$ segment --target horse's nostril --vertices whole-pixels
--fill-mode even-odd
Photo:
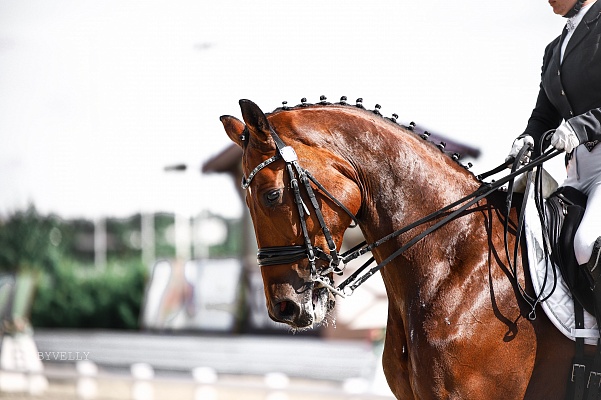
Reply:
[[[297,328],[302,328],[311,326],[313,323],[314,314],[303,310],[302,305],[292,300],[283,300],[272,305],[270,316],[274,321],[285,323]]]
[[[277,303],[275,309],[276,312],[274,316],[278,320],[284,322],[289,322],[293,321],[295,317],[299,314],[300,310],[295,304],[294,302],[290,301],[282,301]]]

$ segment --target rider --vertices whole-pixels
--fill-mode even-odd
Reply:
[[[580,265],[586,264],[595,282],[601,273],[601,268],[596,268],[600,262],[601,240],[601,225],[598,218],[601,213],[601,145],[597,146],[601,139],[601,1],[593,0],[550,0],[550,4],[555,14],[561,15],[569,19],[561,34],[546,47],[543,60],[540,88],[536,104],[524,132],[514,142],[509,156],[514,158],[525,143],[536,144],[534,150],[538,149],[540,140],[545,132],[555,129],[550,139],[550,145],[559,150],[566,150],[567,177],[562,186],[572,186],[588,196],[587,208],[574,240],[574,248],[576,259]]]

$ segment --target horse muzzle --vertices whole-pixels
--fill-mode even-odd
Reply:
[[[319,325],[325,321],[328,314],[335,307],[335,298],[327,288],[319,285],[319,283],[309,283],[310,288],[305,291],[270,301],[269,315],[271,319],[277,322],[285,323],[296,329],[311,328]]]

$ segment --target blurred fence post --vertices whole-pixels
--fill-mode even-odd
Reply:
[[[180,260],[183,262],[190,260],[191,256],[191,234],[190,217],[179,214],[175,214],[175,231],[176,259]]]
[[[102,268],[106,265],[107,259],[107,242],[106,223],[106,219],[103,217],[99,217],[94,220],[94,256],[95,264],[96,268]]]
[[[267,373],[264,377],[264,382],[267,388],[270,390],[266,396],[265,400],[289,400],[289,395],[285,391],[288,387],[290,382],[290,378],[286,374],[277,372],[278,373]]]
[[[142,260],[145,266],[151,270],[152,264],[155,260],[155,230],[154,213],[145,212],[141,214],[141,238]]]
[[[205,367],[197,367],[192,370],[192,375],[195,381],[198,385],[195,390],[194,395],[194,400],[218,400],[218,393],[215,387],[211,386],[217,382],[218,378],[217,372],[213,368]]]
[[[133,380],[131,396],[132,400],[153,400],[154,396],[154,390],[152,380],[154,377],[154,369],[150,364],[144,363],[136,363],[131,365],[130,369]]]
[[[76,363],[76,370],[78,374],[77,384],[76,389],[77,395],[79,398],[87,400],[96,398],[98,395],[98,385],[97,380],[98,368],[94,362],[87,360],[83,360]]]

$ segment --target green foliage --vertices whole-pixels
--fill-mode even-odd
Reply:
[[[126,264],[111,264],[100,270],[90,267],[83,267],[72,264],[62,264],[57,270],[55,276],[45,275],[39,282],[36,298],[31,313],[31,319],[33,327],[90,328],[119,329],[137,329],[141,303],[143,298],[146,279],[146,270],[142,262],[131,262]]]
[[[14,273],[19,270],[52,272],[57,266],[60,250],[60,238],[59,219],[52,216],[41,216],[31,205],[27,210],[17,212],[5,221],[0,220],[0,271]]]
[[[127,219],[106,218],[107,255],[108,265],[102,268],[94,267],[94,242],[95,226],[94,221],[87,219],[64,220],[54,215],[43,216],[31,205],[28,209],[0,218],[0,273],[31,277],[33,289],[27,293],[35,292],[33,304],[29,312],[29,301],[22,301],[26,306],[22,313],[24,318],[29,314],[33,327],[136,329],[147,278],[147,267],[141,262],[141,215],[137,214]],[[175,215],[168,213],[158,213],[154,215],[155,240],[155,254],[157,259],[170,259],[175,257]],[[240,219],[222,219],[227,227],[228,234],[225,242],[209,247],[208,254],[214,258],[237,256],[242,249],[242,224]]]

